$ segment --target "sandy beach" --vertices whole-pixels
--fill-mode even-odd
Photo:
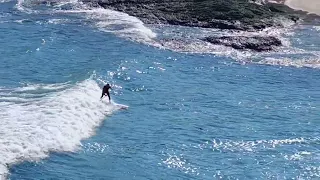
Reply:
[[[320,15],[320,0],[286,0],[285,3],[288,6],[294,9],[307,11],[311,13],[314,13]]]

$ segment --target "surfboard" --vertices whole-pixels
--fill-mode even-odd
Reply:
[[[122,110],[126,110],[130,107],[129,106],[121,104],[115,104],[117,103],[113,104],[119,109]]]
[[[112,109],[121,110],[126,110],[130,107],[128,106],[123,104],[115,103],[112,99],[111,102],[108,102],[104,101],[105,104],[110,107],[110,105]]]
[[[115,103],[115,102],[111,100],[110,105],[114,107],[115,109],[124,110],[128,109],[130,107],[128,106],[123,104]]]

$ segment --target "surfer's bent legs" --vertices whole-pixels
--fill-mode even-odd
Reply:
[[[105,94],[105,92],[102,92],[102,94],[100,98],[101,100]]]
[[[107,95],[109,99],[110,102],[111,99],[110,94],[107,90],[106,92],[103,92],[100,99],[105,95]]]
[[[108,91],[106,93],[109,99],[109,101],[111,101],[110,94]]]

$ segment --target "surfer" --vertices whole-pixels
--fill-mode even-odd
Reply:
[[[111,99],[110,96],[109,89],[112,89],[110,85],[108,84],[106,84],[103,88],[102,94],[100,99],[103,99],[101,98],[105,95],[107,95],[109,99],[109,103]]]

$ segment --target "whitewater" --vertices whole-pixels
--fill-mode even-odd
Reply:
[[[286,27],[282,29],[269,28],[258,32],[236,32],[227,30],[192,28],[164,25],[146,25],[137,18],[121,12],[91,6],[76,0],[50,1],[34,0],[2,0],[0,4],[0,42],[1,46],[0,81],[0,179],[159,179],[263,179],[316,179],[320,178],[319,148],[320,64],[320,29],[318,25],[294,24],[283,19],[276,19]],[[224,46],[209,44],[200,40],[207,35],[239,35],[244,36],[261,35],[278,37],[284,45],[273,52],[240,51]],[[101,89],[106,82],[112,84],[111,96],[114,103],[110,103],[105,99],[100,100]],[[115,103],[131,106],[126,110],[122,110]]]

